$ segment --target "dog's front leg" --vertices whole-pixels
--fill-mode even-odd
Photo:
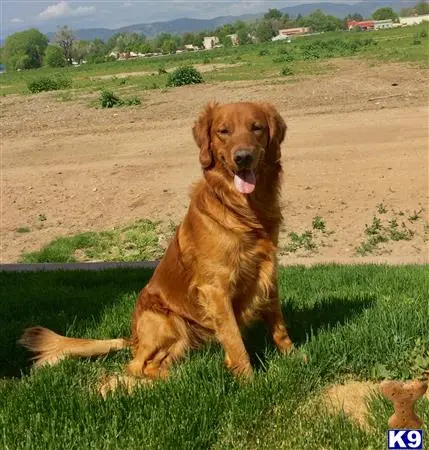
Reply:
[[[252,377],[252,369],[249,356],[246,350],[233,309],[230,296],[220,288],[206,285],[200,289],[207,314],[211,319],[217,338],[223,347],[225,352],[225,361],[227,366],[236,376],[243,377]]]
[[[288,353],[292,351],[294,347],[292,341],[289,336],[282,311],[277,287],[272,289],[269,298],[270,302],[263,314],[263,318],[269,327],[275,344],[280,352],[284,353]]]

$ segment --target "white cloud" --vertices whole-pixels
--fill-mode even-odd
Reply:
[[[23,19],[18,18],[14,18],[9,21],[12,23],[20,23],[24,22]]]
[[[50,6],[38,14],[38,18],[46,20],[62,17],[70,17],[87,16],[93,14],[96,10],[95,6],[78,6],[74,8],[69,5],[66,1],[60,1],[59,3]]]

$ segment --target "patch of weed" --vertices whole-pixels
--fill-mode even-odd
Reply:
[[[16,232],[21,233],[26,233],[30,232],[30,228],[28,227],[18,227],[16,230]]]
[[[102,108],[110,108],[124,106],[131,106],[140,105],[141,101],[138,97],[134,97],[127,99],[121,99],[112,92],[103,89],[100,94],[99,99],[99,103]]]
[[[418,211],[414,210],[413,214],[411,215],[410,216],[408,219],[410,222],[414,222],[420,219],[421,218],[421,214],[424,210],[424,208],[422,208]]]
[[[312,228],[323,232],[324,231],[326,230],[326,224],[322,217],[318,216],[315,216],[312,221]]]
[[[379,214],[383,214],[387,213],[387,209],[385,205],[383,204],[385,203],[380,203],[376,205],[377,210]]]
[[[299,249],[303,249],[309,252],[312,252],[316,250],[317,246],[313,239],[313,235],[310,230],[306,230],[301,234],[294,232],[290,232],[288,235],[291,241],[289,244],[284,247],[284,251],[295,253]]]

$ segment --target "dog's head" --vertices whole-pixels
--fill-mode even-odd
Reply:
[[[199,159],[203,169],[209,170],[215,167],[222,167],[230,176],[238,192],[249,195],[255,188],[259,171],[264,164],[276,164],[281,158],[280,146],[285,136],[286,124],[274,107],[267,103],[255,103],[245,102],[221,105],[213,102],[208,104],[197,120],[193,128],[194,138],[200,149]]]

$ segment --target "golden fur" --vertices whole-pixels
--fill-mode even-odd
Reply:
[[[274,107],[268,104],[242,103],[222,105],[210,103],[198,118],[193,128],[194,138],[199,148],[199,157],[204,177],[193,187],[189,209],[151,279],[138,297],[132,319],[132,340],[115,339],[103,341],[67,338],[40,327],[25,330],[21,343],[36,354],[36,364],[55,363],[68,356],[92,356],[131,346],[133,358],[127,367],[127,375],[123,379],[127,388],[135,383],[135,377],[156,378],[167,376],[169,366],[189,349],[197,347],[204,340],[216,338],[224,348],[226,366],[237,376],[251,377],[252,369],[239,329],[257,319],[262,319],[269,325],[275,343],[281,352],[288,352],[292,346],[281,311],[278,290],[276,253],[281,215],[279,196],[281,177],[280,146],[285,137],[286,125]],[[240,173],[236,163],[236,152],[244,148],[253,157],[250,170],[256,177],[254,189],[250,194],[242,194],[234,184],[236,174]],[[115,388],[118,382],[110,380],[107,384],[107,390]]]

